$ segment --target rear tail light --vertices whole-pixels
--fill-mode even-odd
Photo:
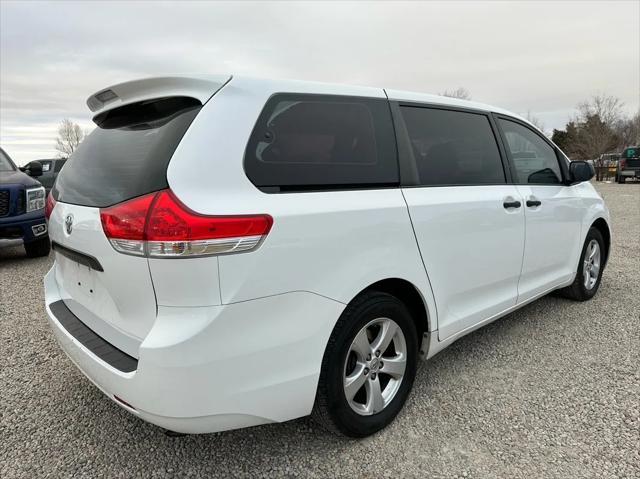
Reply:
[[[56,200],[53,197],[51,192],[50,191],[46,199],[45,208],[45,217],[48,221],[54,208],[56,204]]]
[[[111,207],[100,210],[100,216],[104,232],[114,248],[119,252],[143,256],[145,255],[145,250],[144,231],[147,217],[150,212],[150,208],[155,198],[158,193],[152,193]]]
[[[619,162],[620,169],[625,169],[626,165],[626,160],[624,159],[620,159]]]
[[[114,248],[121,253],[160,258],[183,257],[192,257],[249,251],[256,248],[268,233],[272,225],[272,218],[268,215],[212,216],[198,214],[181,203],[168,188],[99,211],[104,232]]]

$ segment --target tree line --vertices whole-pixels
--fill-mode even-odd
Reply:
[[[554,129],[551,139],[559,147],[572,159],[593,160],[597,171],[597,180],[601,179],[602,168],[608,166],[604,154],[619,154],[626,146],[636,146],[640,144],[640,110],[630,117],[624,114],[623,104],[617,97],[599,94],[578,105],[576,115],[568,122],[563,130]]]
[[[604,94],[597,94],[577,106],[576,112],[564,129],[554,129],[550,139],[573,160],[593,160],[596,167],[597,179],[601,180],[603,167],[607,166],[605,154],[619,154],[626,147],[640,145],[640,110],[630,117],[625,115],[622,101],[617,97]],[[467,89],[460,87],[453,90],[447,90],[439,94],[445,96],[467,100],[471,100],[471,94]],[[544,133],[544,126],[538,118],[528,112],[526,116],[527,120]]]

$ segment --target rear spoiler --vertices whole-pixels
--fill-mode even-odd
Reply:
[[[210,98],[231,79],[232,75],[211,75],[188,77],[177,76],[167,77],[159,77],[135,80],[114,85],[95,93],[87,99],[87,104],[90,110],[95,113],[100,113],[129,104],[151,99],[176,96],[183,96],[195,98],[203,104]]]

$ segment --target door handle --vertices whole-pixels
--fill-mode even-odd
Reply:
[[[512,201],[505,201],[503,204],[504,208],[508,209],[511,208],[516,208],[516,209],[521,207],[521,202],[516,200]]]
[[[536,207],[541,205],[542,204],[541,201],[537,200],[527,200],[526,202],[526,206],[529,207]]]

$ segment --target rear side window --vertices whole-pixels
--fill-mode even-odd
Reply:
[[[166,170],[173,153],[201,106],[197,99],[173,97],[125,106],[94,117],[97,126],[67,161],[57,178],[53,197],[62,202],[94,207],[105,207],[167,187]]]
[[[424,186],[443,185],[468,185],[501,184],[506,182],[504,171],[498,147],[489,120],[485,115],[456,111],[422,107],[402,106],[401,111],[409,136],[419,178],[419,184]]]
[[[263,110],[252,133],[246,150],[244,163],[246,174],[253,184],[267,191],[290,191],[310,189],[339,189],[347,187],[372,187],[399,184],[399,176],[394,131],[387,100],[336,96],[289,94],[278,94],[270,98]]]
[[[530,129],[515,122],[503,119],[498,119],[506,141],[507,147],[510,152],[518,183],[525,184],[558,184],[562,182],[562,176],[559,163],[554,149],[536,133]]]

